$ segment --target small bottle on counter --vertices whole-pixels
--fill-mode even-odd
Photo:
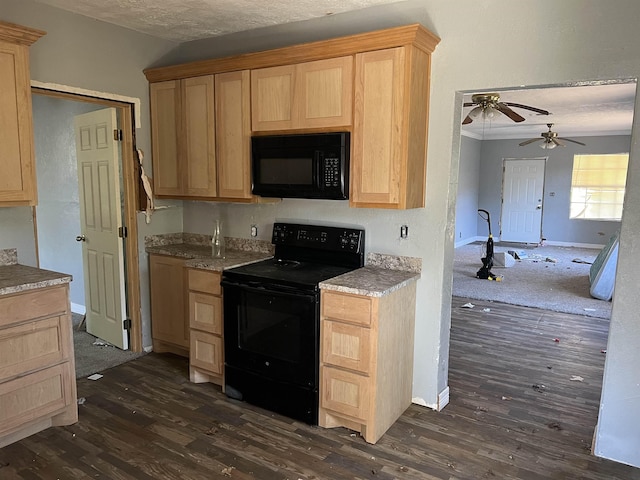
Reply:
[[[215,258],[225,258],[225,242],[224,237],[222,232],[221,223],[219,220],[216,220],[214,226],[212,238],[212,256]]]

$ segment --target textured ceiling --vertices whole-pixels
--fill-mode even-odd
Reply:
[[[42,3],[168,40],[182,42],[217,36],[274,25],[283,24],[351,11],[377,5],[395,3],[402,0],[269,0],[265,1],[247,0],[113,0],[108,2],[103,0],[36,0]]]
[[[265,1],[245,0],[113,0],[109,2],[102,0],[37,0],[39,2],[160,38],[180,42],[230,34],[275,25],[307,20],[384,4],[396,3],[403,0],[272,0]],[[502,114],[491,120],[476,119],[471,124],[462,126],[462,133],[478,139],[534,138],[547,131],[546,123],[554,123],[553,129],[561,137],[600,135],[629,135],[631,130],[636,83],[600,84],[595,83],[589,85],[543,88],[525,88],[499,92],[501,101],[529,105],[552,112],[550,116],[538,115],[525,109],[513,108],[527,120],[521,123],[515,123]],[[461,121],[472,108],[467,106],[463,111]],[[463,99],[470,102],[471,91]]]
[[[630,135],[633,117],[636,83],[595,84],[575,86],[523,89],[500,92],[500,101],[522,104],[549,111],[551,115],[541,115],[525,109],[510,107],[517,113],[525,118],[525,122],[515,123],[504,115],[498,115],[491,120],[476,119],[470,124],[461,126],[463,132],[477,139],[534,138],[547,131],[547,124],[552,122],[554,131],[561,137],[604,135]],[[464,107],[462,119],[468,114],[472,107]],[[465,102],[471,102],[471,92],[463,97]]]

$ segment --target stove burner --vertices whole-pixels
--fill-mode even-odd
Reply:
[[[294,260],[280,259],[276,259],[275,264],[277,267],[286,268],[294,268],[300,266],[301,262]]]

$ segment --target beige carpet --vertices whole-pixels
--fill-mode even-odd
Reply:
[[[73,323],[74,351],[76,370],[76,378],[85,377],[94,373],[100,373],[105,374],[105,370],[139,357],[144,354],[121,350],[114,346],[108,344],[87,333],[84,329],[78,330],[77,327],[82,320],[82,316],[74,313],[72,316]]]
[[[485,242],[476,242],[455,249],[454,258],[453,295],[475,299],[499,301],[510,304],[535,307],[555,311],[609,319],[611,314],[611,302],[596,299],[590,296],[589,270],[600,250],[571,247],[543,246],[525,248],[521,246],[496,244],[494,252],[504,252],[511,250],[523,253],[524,257],[509,268],[492,267],[492,272],[503,277],[501,282],[476,279],[476,273],[482,265],[481,259],[484,255]]]

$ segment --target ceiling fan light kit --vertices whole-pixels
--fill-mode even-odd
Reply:
[[[552,149],[558,146],[565,147],[566,145],[559,140],[571,142],[580,145],[585,146],[585,144],[579,141],[574,140],[569,138],[559,137],[558,136],[557,132],[553,132],[552,128],[554,124],[548,122],[547,126],[549,131],[541,133],[541,138],[535,138],[524,141],[518,144],[521,146],[525,146],[531,143],[538,141],[543,140],[543,143],[539,146],[544,149]]]
[[[549,111],[526,105],[508,102],[500,102],[500,95],[497,93],[484,93],[480,94],[473,94],[470,102],[463,103],[463,107],[474,107],[464,119],[462,123],[464,125],[471,123],[475,119],[482,117],[483,120],[496,118],[501,113],[517,123],[525,121],[524,117],[514,111],[509,107],[516,107],[532,111],[541,115],[550,115]]]

